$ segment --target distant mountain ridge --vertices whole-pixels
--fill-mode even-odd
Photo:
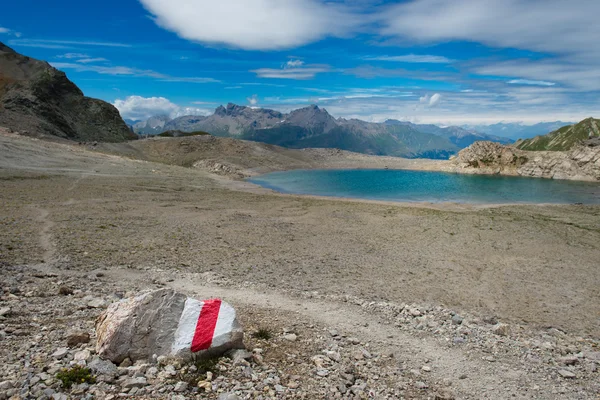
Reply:
[[[434,125],[419,125],[392,120],[381,123],[375,123],[354,119],[333,118],[325,109],[312,105],[285,113],[269,109],[247,107],[230,103],[225,106],[219,106],[211,116],[183,116],[167,121],[162,125],[163,117],[154,117],[133,125],[137,134],[158,134],[161,130],[198,131],[205,131],[217,136],[257,141],[292,148],[333,148],[369,154],[409,157],[438,158],[447,158],[477,140],[489,140],[507,143],[511,140],[486,135],[456,127],[441,128]]]
[[[514,141],[521,139],[528,139],[536,136],[543,135],[558,129],[564,126],[574,124],[575,121],[568,122],[558,121],[552,122],[543,122],[531,125],[527,125],[520,123],[499,123],[488,125],[463,125],[462,128],[479,132],[494,136],[505,137],[513,140]]]
[[[515,147],[522,150],[537,151],[566,151],[571,149],[579,143],[582,143],[588,140],[600,137],[600,119],[588,118],[576,124],[566,126],[544,135],[537,136],[531,139],[521,140],[515,143]]]
[[[35,135],[42,133],[79,141],[102,141],[117,142],[137,138],[122,119],[117,109],[112,105],[101,100],[85,97],[80,89],[61,72],[45,62],[21,55],[0,42],[0,125],[19,131]]]

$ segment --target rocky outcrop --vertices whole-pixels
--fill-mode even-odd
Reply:
[[[127,358],[134,362],[138,360],[151,360],[154,355],[176,358],[186,361],[199,356],[221,354],[231,349],[243,348],[243,330],[237,321],[234,309],[228,304],[217,299],[203,302],[193,299],[169,289],[160,289],[114,303],[99,317],[96,326],[97,340],[96,351],[102,357],[119,364]]]
[[[579,145],[567,152],[549,151],[525,151],[491,142],[476,142],[467,148],[459,152],[457,156],[450,161],[449,166],[444,170],[463,173],[512,175],[543,178],[592,181],[600,181],[600,147],[584,144]]]
[[[25,133],[34,134],[48,134],[79,141],[98,141],[117,142],[138,138],[125,123],[115,107],[101,100],[85,97],[79,88],[67,78],[64,73],[52,67],[48,63],[24,56],[0,43],[0,125]]]

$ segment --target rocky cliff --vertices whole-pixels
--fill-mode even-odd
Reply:
[[[67,78],[64,73],[51,67],[48,63],[24,56],[0,43],[0,125],[22,132],[33,134],[43,133],[80,141],[101,141],[116,142],[138,138],[124,122],[116,108],[101,100],[85,97],[79,88]]]
[[[480,174],[496,174],[559,179],[594,181],[600,181],[600,146],[594,146],[594,141],[582,143],[565,152],[553,151],[526,151],[492,142],[480,141],[459,152],[457,156],[451,159],[445,170],[454,172]]]

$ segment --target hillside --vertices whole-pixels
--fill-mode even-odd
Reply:
[[[577,144],[596,137],[600,137],[600,120],[592,118],[588,118],[576,124],[565,126],[546,135],[541,136],[537,136],[531,139],[521,140],[515,143],[515,147],[522,150],[537,151],[565,151],[573,148]]]
[[[507,138],[515,141],[521,139],[526,139],[545,134],[558,129],[566,125],[574,124],[574,122],[553,121],[555,122],[542,122],[531,125],[526,125],[522,123],[499,123],[487,125],[467,125],[461,126],[465,129],[474,131],[493,136]]]
[[[0,43],[0,125],[23,132],[47,134],[78,141],[102,141],[117,142],[138,138],[124,122],[115,107],[101,100],[85,97],[79,88],[67,78],[64,73],[52,67],[48,63],[24,56]]]

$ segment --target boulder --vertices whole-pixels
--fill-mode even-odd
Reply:
[[[200,301],[169,289],[160,289],[122,300],[109,306],[99,317],[96,324],[97,339],[96,350],[99,356],[118,364],[127,358],[134,362],[141,360],[149,360],[155,355],[176,358],[186,362],[193,359],[220,355],[231,349],[243,348],[243,331],[236,317],[236,313],[232,306],[218,299]]]

